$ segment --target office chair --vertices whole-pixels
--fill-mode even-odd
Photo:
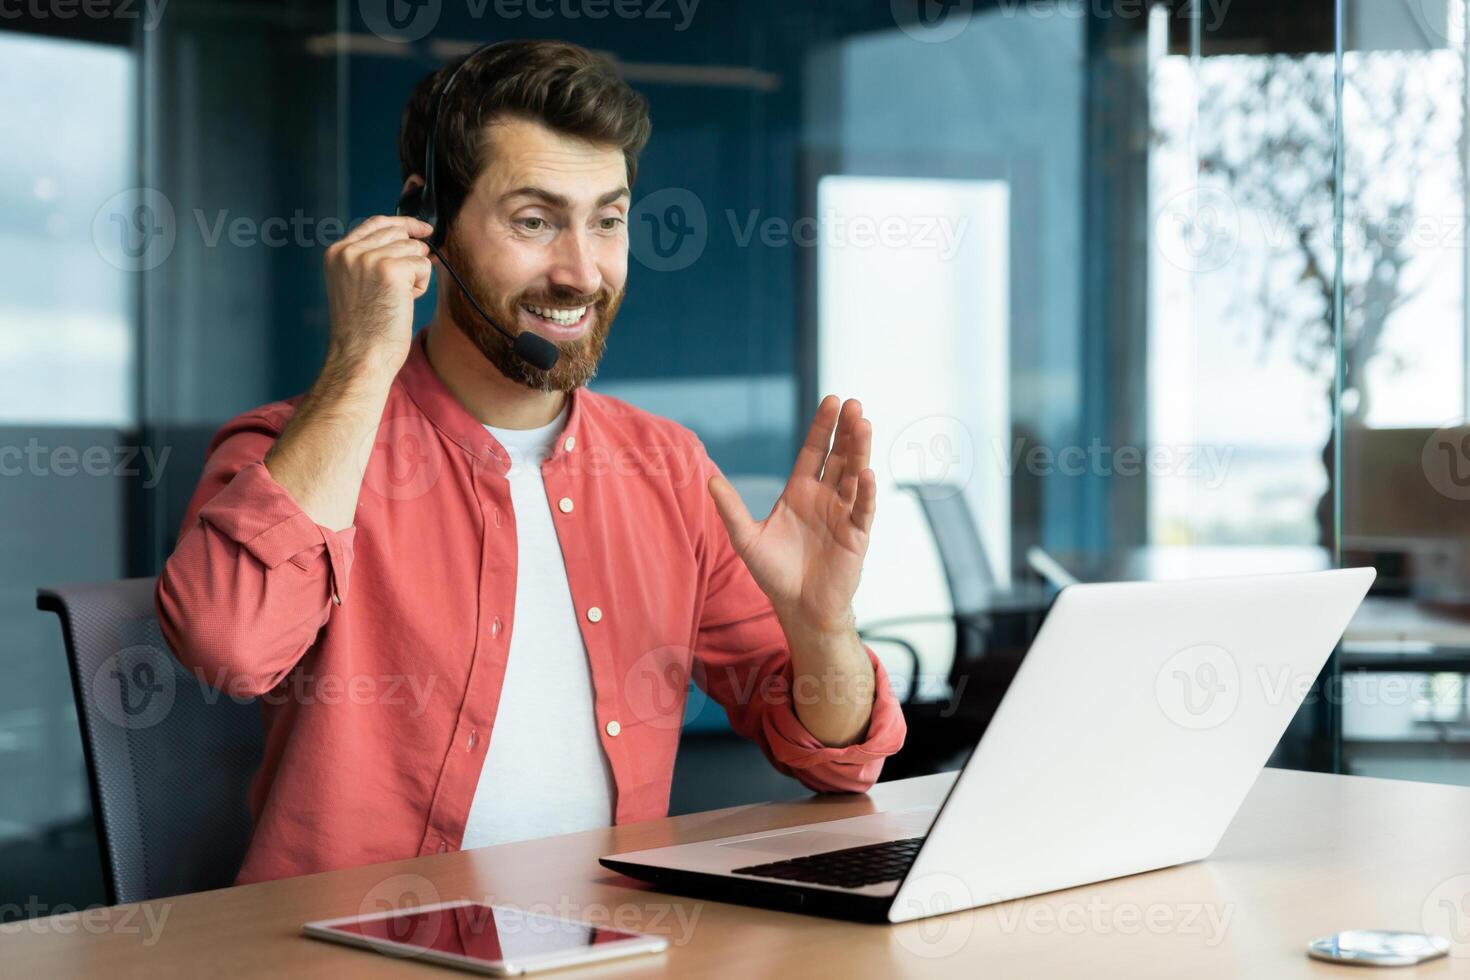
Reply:
[[[865,624],[859,628],[860,638],[907,644],[889,633],[894,627],[950,620],[955,628],[955,648],[946,676],[948,691],[939,701],[919,697],[918,652],[913,652],[915,682],[906,694],[904,709],[909,732],[903,749],[885,762],[882,778],[886,780],[959,768],[988,725],[1043,619],[1050,597],[1031,589],[998,590],[984,547],[982,536],[959,486],[901,483],[898,488],[917,496],[939,555],[954,613],[896,617]]]
[[[252,828],[244,797],[261,758],[264,731],[256,702],[238,702],[201,684],[171,656],[161,635],[153,605],[154,578],[38,589],[37,608],[60,616],[77,709],[109,905],[230,886],[238,872]]]

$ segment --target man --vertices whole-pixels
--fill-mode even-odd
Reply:
[[[468,288],[443,278],[433,322],[413,337],[413,305],[432,277],[428,223],[400,215],[372,217],[326,251],[331,337],[322,374],[306,395],[246,412],[220,430],[156,596],[163,632],[178,659],[210,685],[263,700],[267,747],[249,798],[255,831],[238,880],[248,882],[664,816],[689,678],[724,706],[735,730],[757,742],[772,764],[817,791],[866,792],[906,728],[880,665],[855,634],[850,608],[876,507],[868,425],[855,401],[822,400],[779,504],[756,523],[689,430],[583,387],[592,377],[626,286],[627,219],[638,154],[650,134],[646,103],[600,58],[569,44],[530,41],[506,43],[472,56],[445,97],[436,145],[437,220],[448,229],[442,255]],[[418,85],[404,116],[399,149],[407,189],[417,188],[445,68]],[[560,354],[549,371],[529,364],[471,305],[475,300],[510,333],[536,332]]]

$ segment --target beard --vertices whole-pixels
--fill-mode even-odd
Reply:
[[[588,307],[592,319],[587,332],[576,340],[558,341],[542,336],[560,352],[557,362],[548,372],[529,364],[513,350],[513,341],[485,322],[451,276],[441,280],[452,322],[473,342],[487,360],[505,377],[539,392],[570,391],[592,381],[605,349],[607,336],[623,298],[623,291],[614,292],[605,286],[594,294],[582,294],[568,288],[553,287],[548,291],[525,291],[510,295],[497,295],[478,275],[473,265],[448,241],[442,249],[490,318],[518,336],[522,304],[550,307]]]

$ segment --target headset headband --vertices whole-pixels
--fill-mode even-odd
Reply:
[[[433,226],[435,230],[430,240],[437,244],[443,243],[446,232],[439,224],[439,204],[436,187],[436,161],[437,136],[444,105],[448,94],[459,74],[469,62],[487,50],[509,42],[498,41],[484,44],[470,52],[450,74],[435,99],[433,117],[425,151],[423,174],[424,186],[419,190],[417,200],[411,199],[412,191],[402,197],[398,210],[400,214],[409,213]]]

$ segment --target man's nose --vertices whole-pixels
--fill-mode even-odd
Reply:
[[[589,295],[599,291],[601,284],[601,274],[591,242],[585,230],[575,229],[559,236],[551,277],[553,284],[573,290],[583,295]]]

